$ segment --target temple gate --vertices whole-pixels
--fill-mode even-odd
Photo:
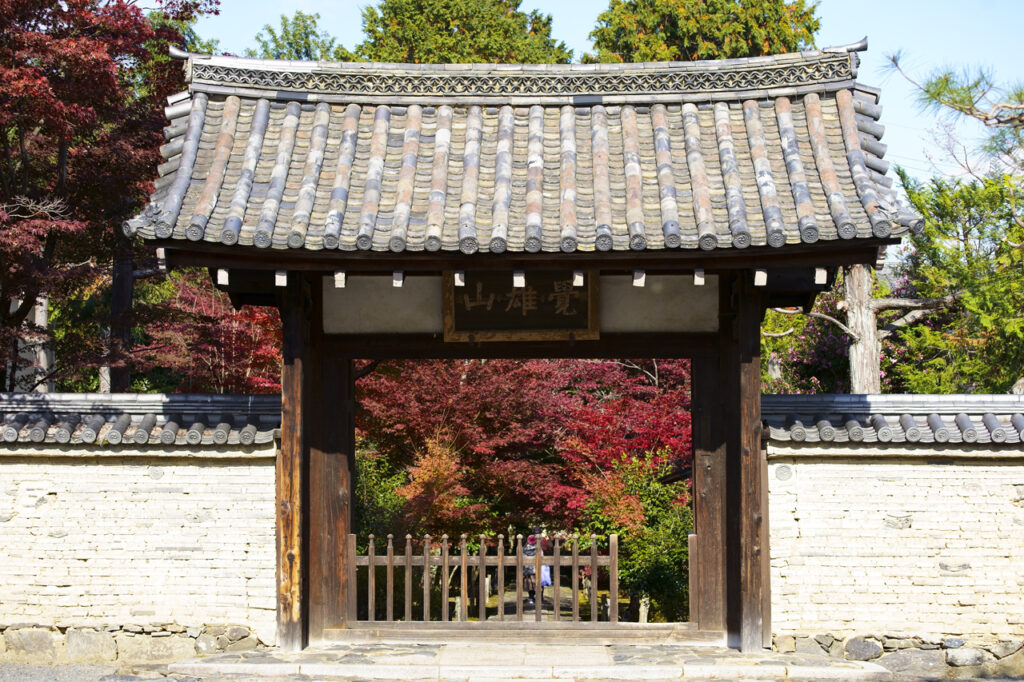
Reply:
[[[236,304],[278,305],[283,321],[282,440],[277,460],[278,643],[292,651],[345,626],[351,585],[344,547],[351,529],[355,358],[688,357],[693,359],[695,533],[691,542],[691,622],[701,631],[727,633],[729,644],[747,652],[771,645],[766,464],[761,438],[759,341],[761,317],[769,306],[810,307],[842,266],[876,263],[881,249],[921,222],[889,188],[876,91],[854,81],[861,43],[843,48],[718,62],[617,65],[418,65],[271,61],[183,54],[189,89],[169,99],[166,156],[150,205],[124,228],[155,246],[168,267],[204,265]]]

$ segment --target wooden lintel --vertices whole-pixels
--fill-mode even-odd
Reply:
[[[342,353],[350,357],[367,359],[474,358],[569,358],[612,359],[626,357],[645,357],[668,358],[703,357],[714,352],[718,342],[718,335],[713,333],[671,333],[615,334],[604,333],[599,340],[575,341],[444,342],[442,334],[402,334],[327,335],[328,353]]]
[[[834,267],[861,263],[874,265],[879,247],[899,243],[893,239],[866,239],[852,244],[848,241],[793,245],[780,249],[753,246],[745,249],[687,250],[680,249],[620,252],[532,253],[475,254],[467,255],[451,252],[403,252],[274,250],[272,254],[264,250],[210,243],[157,240],[151,243],[166,250],[170,267],[197,266],[236,269],[318,271],[329,274],[342,267],[350,274],[378,273],[386,274],[400,268],[408,274],[438,274],[445,270],[500,269],[506,270],[573,269],[629,272],[640,267],[651,274],[691,272],[702,268],[708,274],[760,267],[769,269]]]

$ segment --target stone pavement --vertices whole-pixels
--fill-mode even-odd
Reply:
[[[401,642],[338,643],[311,648],[296,654],[282,653],[274,649],[222,654],[170,664],[166,669],[169,675],[201,679],[302,680],[431,680],[484,682],[502,680],[670,680],[892,680],[891,673],[877,664],[842,660],[814,654],[780,654],[767,651],[750,655],[717,646],[663,643],[659,644],[564,644],[518,643],[510,636],[506,642],[476,641],[419,643]]]

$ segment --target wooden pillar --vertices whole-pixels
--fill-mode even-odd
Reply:
[[[309,642],[314,643],[324,641],[325,629],[346,627],[346,607],[349,587],[345,548],[352,524],[352,499],[355,444],[354,411],[355,404],[353,362],[332,344],[325,344],[322,362],[322,394],[318,402],[321,426],[310,446],[309,600]]]
[[[762,295],[753,285],[752,272],[722,278],[720,309],[720,332],[722,336],[722,409],[720,422],[725,426],[726,524],[725,570],[727,591],[726,622],[730,645],[747,652],[771,646],[766,460],[761,444],[760,389],[760,325],[764,310]]]
[[[282,321],[282,421],[281,446],[276,459],[276,525],[277,643],[284,651],[297,651],[306,645],[307,637],[303,582],[305,578],[304,505],[307,469],[307,439],[312,415],[305,411],[305,394],[312,376],[311,329],[310,319],[311,305],[308,281],[295,273],[289,273],[288,284],[280,296],[279,305]]]
[[[725,631],[727,598],[725,569],[726,525],[726,451],[724,433],[720,358],[718,353],[691,361],[692,390],[694,534],[691,538],[689,550],[690,568],[690,620],[702,631]]]
[[[290,272],[279,302],[283,326],[282,415],[281,447],[276,459],[277,641],[282,650],[298,651],[312,641],[322,640],[324,628],[344,626],[343,546],[350,527],[351,458],[354,453],[354,403],[351,359],[325,354],[322,318],[322,276]]]

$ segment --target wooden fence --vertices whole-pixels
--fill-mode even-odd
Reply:
[[[542,567],[550,567],[553,619],[579,623],[618,622],[618,535],[608,535],[608,554],[599,553],[597,535],[590,536],[589,553],[579,537],[553,540],[550,553],[545,554],[540,542],[533,557],[524,555],[523,536],[517,535],[507,554],[504,535],[498,535],[496,543],[489,548],[486,536],[480,536],[478,549],[475,553],[467,547],[467,535],[461,535],[456,554],[446,534],[436,544],[431,536],[425,536],[418,551],[414,551],[412,535],[405,536],[404,553],[396,554],[393,535],[389,535],[382,553],[378,554],[374,536],[370,534],[366,554],[358,554],[355,535],[348,535],[348,584],[357,588],[349,591],[348,608],[349,623],[439,622],[485,623],[523,621],[530,611],[524,606],[524,569],[532,567],[538,594],[532,606],[533,619],[542,621]],[[608,603],[605,616],[600,608],[599,575],[607,568]],[[403,590],[400,607],[404,617],[396,619],[396,573],[400,574]],[[571,615],[562,616],[562,585],[572,588],[566,606],[571,606]],[[589,601],[589,620],[580,617],[581,595]],[[489,613],[487,603],[493,585],[498,604]],[[507,594],[515,594],[514,609],[507,613],[505,598]],[[475,621],[470,620],[470,602],[476,602]],[[439,603],[432,609],[435,588],[439,588]],[[514,573],[507,590],[506,580],[509,572]],[[452,592],[456,592],[455,608],[451,603]],[[563,582],[563,572],[568,573],[568,583]]]

